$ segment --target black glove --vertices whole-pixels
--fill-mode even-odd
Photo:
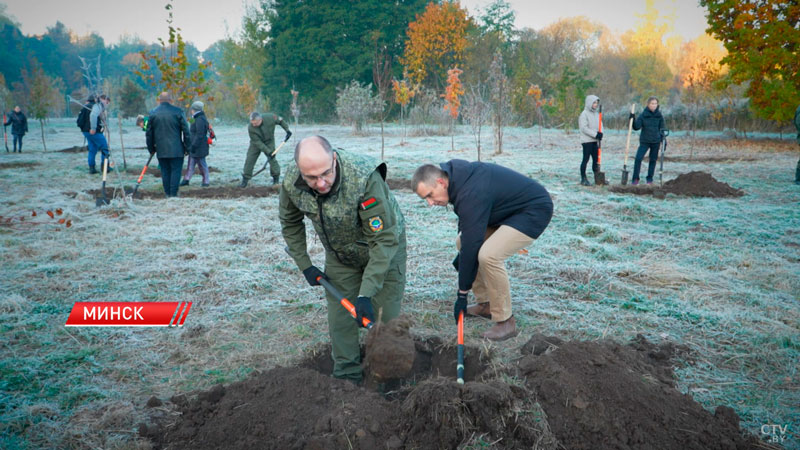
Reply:
[[[453,259],[452,264],[456,271],[460,270],[459,269],[460,254],[461,253],[457,254],[455,258]]]
[[[597,132],[596,137],[595,135],[595,139],[600,140],[602,140],[603,136],[603,133],[601,132]]]
[[[286,134],[284,142],[288,141],[292,135],[292,132],[290,131]]]
[[[635,115],[634,113],[630,113],[629,118],[629,120],[633,120],[635,119]]]
[[[155,155],[156,153],[156,151],[154,150],[148,150],[150,154],[151,155]]]
[[[463,293],[459,292],[457,295],[457,299],[454,304],[454,316],[456,324],[458,324],[459,315],[462,311],[466,317],[467,301],[467,293]]]
[[[356,301],[355,307],[356,311],[356,322],[359,327],[364,327],[363,322],[363,318],[367,318],[369,321],[374,322],[374,312],[373,308],[371,304],[371,299],[368,297],[359,296]]]
[[[314,286],[320,285],[318,278],[321,277],[328,280],[328,277],[317,267],[313,265],[302,271],[309,285]]]

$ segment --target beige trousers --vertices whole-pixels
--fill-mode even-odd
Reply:
[[[492,320],[496,322],[503,322],[512,316],[510,289],[510,285],[504,262],[508,258],[532,243],[534,239],[509,226],[502,225],[498,228],[487,228],[485,239],[478,253],[478,269],[472,290],[478,304],[489,302]],[[456,246],[460,251],[461,247],[460,233],[456,240]]]

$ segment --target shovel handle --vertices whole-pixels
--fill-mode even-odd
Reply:
[[[277,153],[287,141],[283,141],[271,154],[270,157],[274,157]]]
[[[458,325],[457,350],[457,380],[458,384],[464,384],[464,345],[463,341],[464,325],[464,313],[462,310],[459,315]]]
[[[625,151],[624,162],[624,166],[628,165],[627,164],[627,160],[629,149],[630,144],[630,140],[632,132],[633,118],[629,118],[629,125],[627,138]],[[632,115],[635,111],[635,104],[631,104],[631,113]]]
[[[137,184],[141,183],[144,176],[153,157],[152,153],[149,157],[147,162],[143,168],[137,180]]]
[[[342,294],[334,285],[320,275],[317,280],[325,289],[335,297],[339,299],[340,303],[350,314],[353,318],[357,317],[356,309],[352,303],[345,297]],[[372,328],[373,324],[370,320],[363,316],[362,321],[363,326],[368,329]]]

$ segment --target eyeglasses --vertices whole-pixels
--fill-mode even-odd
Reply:
[[[320,175],[316,176],[301,174],[302,177],[307,183],[312,184],[316,183],[319,179],[326,179],[326,180],[334,174],[336,158],[334,156],[332,159],[331,167]]]

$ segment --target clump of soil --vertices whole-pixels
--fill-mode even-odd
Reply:
[[[391,320],[387,323],[377,322],[367,334],[366,345],[365,370],[378,380],[385,380],[405,377],[411,372],[416,354],[415,344],[409,333],[412,322],[409,318],[402,316]]]
[[[390,178],[385,181],[391,189],[396,190],[402,189],[412,191],[411,180]]]
[[[41,165],[39,162],[7,162],[5,163],[0,163],[0,170],[5,169],[18,168],[33,167]]]
[[[86,152],[88,151],[88,147],[84,146],[72,146],[74,147],[69,147],[59,150],[57,150],[57,152],[76,153]]]
[[[556,347],[539,355],[529,354],[518,362],[519,373],[525,377],[527,386],[538,394],[538,400],[547,415],[551,429],[565,448],[595,450],[629,448],[643,449],[680,450],[744,449],[757,448],[756,438],[743,436],[739,427],[739,418],[732,409],[720,405],[713,415],[687,395],[674,388],[670,359],[678,349],[673,346],[655,346],[640,338],[628,346],[610,341],[586,342],[562,342]]]
[[[326,449],[331,448],[371,449],[484,447],[501,448],[579,449],[739,450],[760,448],[757,438],[741,434],[738,415],[731,409],[720,405],[713,414],[674,387],[671,360],[676,354],[688,350],[672,345],[655,345],[640,336],[629,346],[611,341],[579,342],[537,335],[522,348],[522,357],[514,367],[490,372],[475,347],[467,347],[467,384],[455,383],[455,345],[447,345],[435,337],[415,341],[415,361],[404,383],[383,394],[327,376],[330,368],[330,347],[319,349],[297,367],[272,369],[228,386],[219,385],[192,398],[180,394],[153,411],[174,410],[152,424],[140,424],[140,434],[150,439],[157,448],[183,449],[226,448]],[[145,399],[150,404],[158,403],[153,398]]]
[[[667,156],[664,162],[698,163],[729,163],[746,162],[757,161],[758,159],[754,157],[745,155],[727,154],[728,155],[712,156],[697,156],[691,157],[683,155],[684,156]]]
[[[161,171],[158,167],[158,163],[154,162],[151,167],[149,165],[146,173],[155,177],[160,178],[162,175]],[[133,174],[138,176],[141,172],[143,167],[137,168],[129,167],[125,172],[129,174]],[[209,166],[209,173],[221,173],[221,171],[215,167]],[[185,176],[187,169],[183,168],[182,171],[182,176]],[[195,170],[195,176],[202,176],[202,174]]]
[[[638,195],[652,195],[657,198],[664,198],[668,194],[696,197],[710,197],[714,198],[733,197],[739,197],[744,195],[744,191],[732,187],[726,183],[718,181],[709,173],[698,171],[693,171],[688,173],[679,175],[677,178],[667,181],[662,187],[655,184],[649,185],[615,185],[609,188],[610,191],[618,193],[626,193]]]
[[[212,186],[204,188],[200,187],[184,187],[179,189],[179,197],[188,198],[221,199],[231,199],[249,197],[267,197],[272,195],[276,195],[279,191],[279,186],[249,186],[245,188],[240,188],[233,185],[226,186]],[[135,199],[166,199],[163,191],[155,191],[138,189]],[[100,196],[100,189],[93,189],[85,192],[93,196]],[[112,199],[113,188],[106,187],[106,197]],[[131,187],[125,187],[126,194],[130,194],[133,188]]]

